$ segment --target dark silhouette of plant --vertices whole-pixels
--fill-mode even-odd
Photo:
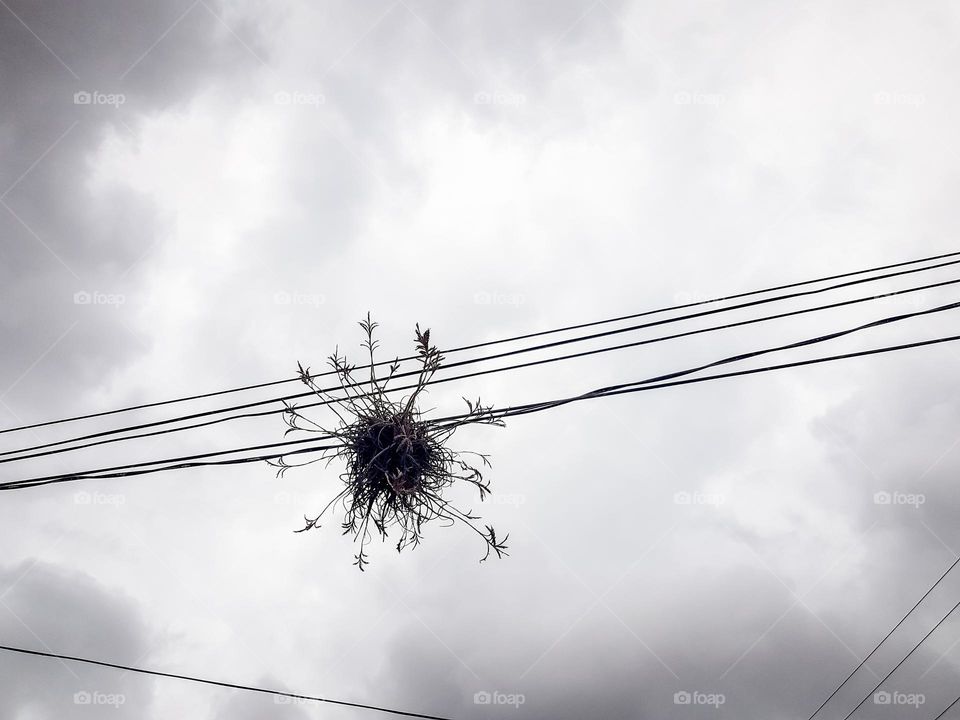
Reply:
[[[369,379],[358,382],[354,377],[358,369],[336,350],[327,360],[339,381],[337,395],[317,385],[308,368],[298,364],[300,379],[331,408],[338,421],[329,429],[304,416],[294,404],[287,403],[284,419],[289,427],[286,432],[321,432],[340,442],[337,447],[325,451],[318,459],[292,465],[283,458],[270,464],[278,468],[278,477],[291,468],[319,462],[343,461],[346,469],[340,476],[344,486],[314,519],[305,516],[305,526],[296,533],[320,527],[321,518],[339,505],[344,509],[343,532],[354,536],[361,546],[354,562],[362,571],[367,563],[366,545],[375,530],[384,540],[391,529],[399,529],[398,551],[420,544],[423,526],[433,520],[444,520],[447,524],[464,523],[485,540],[486,552],[481,562],[494,553],[500,558],[507,554],[506,537],[500,539],[492,526],[477,527],[471,510],[460,510],[442,497],[445,490],[459,480],[476,485],[482,502],[491,490],[481,471],[466,461],[463,456],[475,456],[486,467],[491,467],[487,455],[450,449],[447,444],[459,426],[475,423],[503,426],[479,400],[472,402],[464,398],[469,411],[463,417],[445,422],[425,421],[417,403],[445,358],[430,340],[430,330],[415,329],[417,355],[420,366],[410,394],[395,401],[388,397],[388,387],[400,368],[399,358],[390,364],[386,375],[378,378],[374,356],[380,342],[373,337],[378,326],[369,315],[360,324],[366,337],[361,345],[369,356]]]

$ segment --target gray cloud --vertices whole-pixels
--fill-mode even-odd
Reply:
[[[95,190],[89,184],[89,160],[110,132],[135,138],[142,118],[188,102],[191,96],[214,82],[224,82],[242,69],[258,66],[256,37],[244,22],[226,30],[220,3],[46,3],[11,2],[4,6],[0,22],[0,90],[6,99],[0,114],[5,161],[0,176],[0,230],[5,258],[0,271],[5,291],[0,317],[11,350],[4,354],[4,390],[44,355],[41,373],[55,360],[62,386],[94,382],[145,349],[146,340],[129,329],[141,263],[171,228],[149,200],[134,189],[117,185]],[[29,415],[24,386],[4,391],[7,402]],[[76,305],[75,293],[94,295],[91,306]],[[124,304],[98,304],[97,297],[122,297]]]
[[[315,703],[277,696],[273,697],[238,691],[233,698],[222,704],[215,716],[215,720],[266,720],[274,718],[281,720],[307,720],[311,714],[305,708],[317,707]],[[270,676],[265,676],[259,681],[258,686],[282,690],[282,683]]]
[[[105,587],[88,575],[41,561],[31,560],[0,570],[0,585],[3,595],[0,605],[0,632],[8,645],[136,665],[151,650],[152,638],[136,604],[116,589]],[[3,652],[0,656],[0,685],[3,689],[0,707],[3,716],[11,718],[96,717],[139,718],[152,702],[152,681],[139,676],[45,658],[30,658]]]
[[[664,305],[680,294],[700,298],[943,250],[955,222],[952,72],[955,13],[815,5],[789,11],[765,3],[671,4],[571,3],[325,3],[109,6],[123,33],[98,22],[90,4],[10,5],[82,80],[78,82],[8,11],[0,24],[3,108],[0,137],[7,158],[0,176],[10,186],[75,120],[79,121],[5,198],[50,251],[1,206],[2,372],[15,387],[5,400],[18,415],[39,418],[290,374],[296,360],[318,367],[337,344],[357,359],[356,320],[369,309],[383,322],[384,355],[404,354],[417,320],[448,346]],[[425,544],[410,556],[375,547],[369,574],[349,567],[354,549],[333,524],[311,535],[290,532],[331,495],[337,470],[311,467],[276,481],[266,467],[217,469],[81,487],[124,498],[118,505],[77,505],[68,486],[0,498],[9,558],[25,562],[63,536],[58,557],[136,598],[149,622],[124,620],[128,632],[174,633],[150,661],[196,673],[456,717],[805,717],[954,558],[957,397],[956,350],[944,348],[582,404],[461,434],[457,445],[492,452],[494,491],[517,502],[474,507],[511,538],[511,559],[477,566],[480,549],[464,528],[429,527]],[[545,398],[657,373],[875,318],[898,308],[863,307],[434,388],[437,412],[458,407],[463,393],[500,404]],[[5,476],[280,440],[282,423],[272,418],[1,470]],[[368,717],[359,711],[311,708],[173,683],[154,699],[131,691],[144,715],[212,717]],[[865,716],[931,717],[945,705],[956,663],[952,624],[890,686],[927,695],[922,709],[872,706]],[[830,345],[845,350],[945,333],[953,328],[945,315]],[[950,606],[951,583],[872,667],[879,676]],[[78,653],[132,659],[140,644],[50,629]],[[73,106],[74,91],[128,92],[123,106]],[[58,589],[30,619],[62,618],[73,597]],[[127,303],[72,304],[77,290],[124,293]],[[476,705],[476,692],[525,696],[519,708]],[[719,707],[676,704],[677,693],[723,694]],[[923,504],[877,503],[878,492],[923,493]],[[868,671],[834,708],[851,706],[871,685]],[[40,679],[14,697],[13,714],[40,691]],[[79,325],[18,380],[75,319]],[[925,303],[953,299],[947,290],[925,295]],[[123,74],[182,15],[152,51]]]

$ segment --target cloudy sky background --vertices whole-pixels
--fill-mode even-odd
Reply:
[[[960,12],[950,3],[597,2],[161,2],[1,0],[0,6],[0,423],[5,427],[288,376],[298,361],[318,367],[336,345],[359,358],[357,320],[369,310],[380,323],[385,355],[407,354],[417,321],[445,348],[954,250],[958,212]],[[354,549],[335,526],[295,536],[303,514],[315,514],[336,489],[336,472],[310,467],[277,480],[265,465],[214,468],[7,493],[0,500],[0,642],[459,718],[805,718],[954,559],[960,546],[955,486],[960,460],[960,348],[948,346],[585,403],[458,434],[458,446],[492,453],[494,499],[481,513],[511,539],[511,558],[479,565],[482,548],[465,528],[432,527],[414,554],[374,544],[367,574],[350,565]],[[377,714],[327,706],[278,705],[268,698],[3,654],[0,658],[0,716],[14,718],[366,718]],[[504,405],[576,393],[957,299],[958,290],[944,290],[438,387],[430,395],[438,411],[459,409],[461,394]],[[281,440],[282,422],[275,417],[0,466],[2,480]],[[933,718],[956,694],[960,622],[947,623],[886,688],[925,696],[920,708],[863,707],[869,716]],[[957,600],[960,575],[952,576],[824,714],[841,718]],[[957,324],[948,313],[864,333],[772,362],[952,334]],[[785,310],[956,278],[947,268],[781,306]],[[117,426],[118,418],[2,436],[4,450]],[[524,695],[520,708],[475,705],[481,690]],[[123,695],[122,706],[77,707],[74,692]],[[676,705],[681,691],[723,694],[719,708]],[[923,505],[877,506],[875,492],[921,493]],[[169,414],[156,409],[120,418],[146,422]],[[718,502],[678,505],[683,491]]]

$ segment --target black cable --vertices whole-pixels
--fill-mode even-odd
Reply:
[[[141,668],[54,653],[0,645],[0,650],[14,653],[86,664],[140,674],[181,680],[231,689],[248,691],[288,698],[362,709],[427,720],[452,720],[444,717],[404,711],[361,703],[292,693],[283,691],[207,679],[198,677]]]
[[[600,395],[587,394],[568,399],[564,402],[602,398],[698,383],[824,363],[916,348],[960,340],[960,334],[894,346],[890,346],[763,367],[686,379],[651,385],[645,385],[618,390]],[[115,472],[110,475],[96,474],[110,472],[133,466],[128,465],[64,475],[64,474],[0,483],[0,490],[13,490],[79,480],[116,478],[147,474],[188,467],[231,465],[277,459],[286,456],[335,449],[340,445],[315,447],[255,457],[216,461],[192,463],[188,465],[163,467],[133,472]],[[542,411],[554,407],[551,401],[508,408],[511,412],[498,415],[504,417]],[[180,461],[186,458],[176,458],[138,464],[144,466]],[[216,455],[245,451],[246,449],[210,453]],[[456,420],[459,416],[452,416],[434,422]]]
[[[510,356],[647,328],[771,302],[819,293],[872,281],[956,264],[960,264],[960,259],[940,265],[898,272],[890,275],[863,279],[803,292],[756,301],[628,327],[554,342],[442,365],[443,370]],[[312,391],[192,414],[174,418],[114,429],[0,453],[0,457],[29,452],[146,429],[266,405],[311,397],[316,394]],[[277,408],[267,411],[242,414],[170,429],[164,432],[146,433],[122,439],[134,439],[165,434],[203,427],[238,419],[264,416],[284,412],[285,408]],[[433,384],[479,376],[503,370],[490,370],[434,380]],[[542,364],[556,360],[544,360],[503,368],[507,370]],[[824,306],[816,309],[822,309],[874,299],[874,296],[853,301]],[[330,404],[331,400],[303,405],[303,409]],[[416,376],[419,371],[394,374],[394,378]],[[952,284],[956,281],[948,281],[917,289],[926,289]],[[916,289],[885,293],[884,297],[912,292]],[[325,393],[334,392],[342,389],[340,385],[322,389]],[[599,351],[567,356],[562,359],[593,354]],[[363,386],[365,382],[356,382],[345,387]],[[795,311],[781,315],[801,314],[805,311]],[[723,327],[732,327],[749,322],[731,324]],[[91,443],[80,447],[91,447],[95,443]],[[413,385],[398,389],[412,389]]]
[[[960,255],[959,251],[855,271],[740,293],[728,296],[682,304],[596,321],[467,345],[444,350],[444,354],[459,352],[505,343],[622,321],[667,312],[798,287],[928,262]],[[128,412],[269,387],[299,381],[300,377],[295,377],[172,399],[147,403],[106,411],[87,414],[0,430],[0,434],[8,433],[82,420],[90,419]],[[336,371],[329,371],[311,376],[316,377],[333,375]],[[418,356],[408,356],[399,361],[415,360]],[[378,367],[389,365],[391,361],[376,363]]]
[[[960,696],[959,696],[939,714],[932,720],[940,720],[955,706],[960,702]]]
[[[620,393],[614,392],[633,386],[657,383],[697,372],[706,369],[788,349],[794,349],[831,340],[864,330],[919,316],[960,308],[960,301],[921,311],[892,316],[851,328],[788,344],[727,357],[707,364],[638,381],[609,386],[580,395],[539,404],[523,406],[523,412],[513,412],[511,408],[493,412],[499,418],[539,411],[533,408],[547,409],[595,396],[603,396]]]
[[[807,719],[812,720],[827,704],[851,679],[906,620],[960,562],[959,556],[936,581],[910,609],[882,639],[877,644],[871,651],[850,673]]]
[[[542,409],[559,406],[586,396],[602,395],[608,392],[631,386],[652,384],[692,374],[706,369],[788,349],[794,349],[824,342],[868,329],[915,317],[953,309],[960,307],[960,302],[956,302],[920,311],[882,318],[875,321],[832,333],[787,344],[727,357],[710,363],[641,380],[597,389],[580,396],[526,406],[524,408],[538,407]],[[218,454],[231,454],[235,452],[259,450],[298,444],[317,440],[319,438],[310,438],[300,440],[275,443],[216,453],[211,453],[185,458],[190,460],[207,457]],[[531,409],[506,408],[493,413],[499,417],[507,417],[502,413],[523,414],[534,410]],[[435,421],[435,423],[462,419],[464,415],[459,415]],[[410,386],[394,389],[394,391],[416,387]],[[328,404],[335,401],[327,400],[321,404]],[[333,439],[327,435],[321,439]],[[312,407],[308,404],[302,407]]]
[[[0,490],[13,490],[91,479],[111,479],[137,476],[173,470],[213,466],[225,466],[267,461],[289,456],[324,451],[341,447],[343,445],[320,445],[312,447],[258,456],[214,461],[180,462],[199,458],[216,456],[254,449],[250,448],[241,450],[213,452],[200,455],[139,463],[64,475],[55,475],[19,481],[0,482]],[[147,467],[168,462],[174,462],[178,464],[155,468]],[[128,470],[130,468],[148,468],[146,469]],[[312,442],[317,442],[317,438],[310,438]]]
[[[744,376],[779,370],[819,364],[824,362],[861,357],[933,345],[960,340],[960,335],[955,335],[910,343],[842,354],[757,368],[717,374],[700,378],[695,378],[619,390],[594,396],[590,395],[579,398],[574,398],[573,401],[610,397],[653,389],[658,389],[698,383],[707,380],[713,380]],[[549,406],[531,410],[535,412],[544,409],[550,409]]]
[[[612,346],[585,351],[444,378],[429,381],[426,385],[431,385],[579,358],[722,330],[754,324],[872,301],[876,296],[859,298],[746,320]],[[50,450],[45,448],[57,447],[71,441],[63,441],[10,451],[0,452],[0,464],[43,457],[115,443],[152,437],[209,426],[233,420],[270,415],[277,411],[245,414],[162,430],[120,437],[114,437],[65,448]],[[952,285],[960,283],[960,278],[947,281],[891,292],[883,297],[890,297]],[[416,384],[390,388],[386,391],[391,393],[415,388]],[[301,406],[303,409],[331,404],[333,399]],[[369,397],[372,393],[362,393],[359,397]],[[42,452],[29,452],[34,450],[45,450]]]
[[[904,664],[931,634],[945,622],[950,615],[960,606],[960,600],[947,613],[907,654],[896,666],[885,675],[863,699],[845,716],[843,720],[848,720],[873,694],[891,675]]]
[[[960,307],[959,302],[920,311],[883,318],[876,321],[840,331],[784,345],[729,357],[703,365],[642,380],[597,389],[584,394],[563,399],[506,408],[494,411],[493,415],[499,418],[536,412],[591,397],[618,393],[612,392],[635,386],[649,385],[687,375],[706,369],[787,349],[792,349],[823,342],[864,330],[915,317]],[[198,455],[176,460],[193,460],[219,455],[280,447],[331,438],[326,435],[322,438],[311,438]],[[159,464],[166,461],[156,461],[123,466],[90,472],[104,472],[127,468]],[[462,420],[465,415],[457,415],[433,421],[435,423]],[[27,481],[29,486],[35,485]]]

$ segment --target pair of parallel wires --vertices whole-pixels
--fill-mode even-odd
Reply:
[[[451,348],[442,353],[447,356],[629,321],[698,308],[693,312],[524,346],[441,365],[442,374],[429,384],[438,384],[607,353],[702,334],[851,306],[960,284],[958,278],[665,335],[453,375],[446,374],[452,369],[639,331],[739,310],[802,298],[874,282],[960,265],[960,251],[740,293],[723,298],[688,303]],[[744,376],[936,345],[960,340],[960,334],[739,370],[689,377],[705,370],[766,355],[811,346],[870,329],[960,308],[958,301],[927,309],[887,316],[871,322],[786,344],[755,350],[657,376],[597,388],[586,393],[493,409],[490,416],[500,419],[550,410],[570,403]],[[295,405],[297,401],[316,395],[312,392],[295,393],[96,432],[0,453],[0,464],[60,454],[97,446],[195,429],[215,424],[327,405],[337,399]],[[337,447],[329,437],[314,438],[231,449],[0,483],[0,490],[14,490],[78,480],[118,478],[204,466],[241,464],[320,452]],[[449,720],[441,717],[368,704],[300,694],[10,646],[0,645],[0,651],[60,660],[301,700],[351,707],[408,717]],[[299,376],[2,429],[2,435],[283,386],[302,380]],[[813,720],[960,562],[959,558],[810,716]],[[959,601],[843,720],[848,720],[960,605]],[[465,415],[452,415],[430,421],[440,425],[461,421]],[[376,364],[377,368],[417,360],[416,355]],[[939,720],[960,703],[960,695],[934,719]],[[340,384],[323,389],[327,394],[351,389]],[[394,379],[416,376],[417,370],[397,373]],[[332,371],[310,375],[311,380],[336,374]],[[390,388],[391,393],[410,389],[413,385]],[[255,455],[245,454],[265,450],[273,452]],[[272,405],[281,405],[265,410],[256,409]]]

